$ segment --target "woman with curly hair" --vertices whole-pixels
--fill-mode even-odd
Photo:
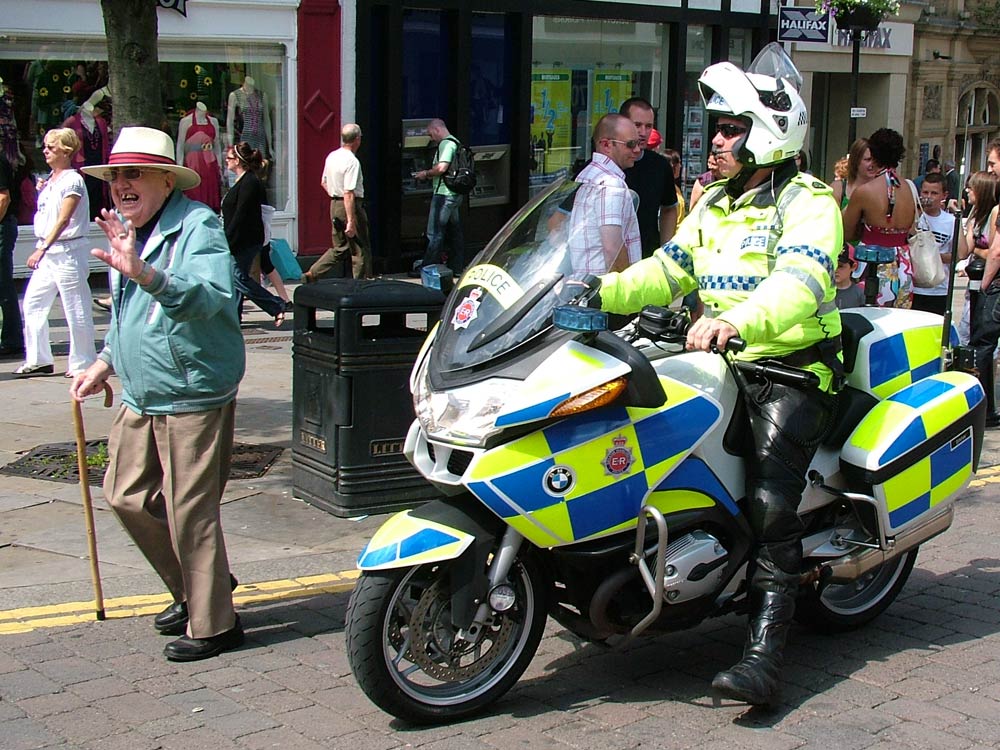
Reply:
[[[916,214],[916,207],[911,190],[897,174],[896,169],[905,151],[901,134],[894,130],[882,127],[868,138],[868,146],[876,172],[874,179],[854,190],[847,205],[843,210],[844,236],[846,241],[860,240],[855,249],[855,259],[861,262],[878,264],[877,276],[878,282],[877,289],[867,288],[874,281],[869,273],[866,285],[866,302],[871,305],[875,300],[881,306],[910,308],[912,303],[912,268],[909,255],[908,235]]]

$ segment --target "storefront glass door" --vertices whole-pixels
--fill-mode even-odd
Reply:
[[[632,96],[642,96],[651,102],[656,113],[657,128],[663,133],[665,120],[664,102],[666,87],[665,68],[669,50],[669,42],[665,26],[651,23],[550,16],[539,16],[533,20],[531,98],[531,191],[536,192],[557,179],[572,175],[589,160],[592,152],[591,136],[594,126],[603,115],[617,112],[622,102]]]

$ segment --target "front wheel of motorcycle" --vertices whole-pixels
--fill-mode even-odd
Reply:
[[[516,562],[508,579],[515,592],[515,604],[504,613],[491,612],[481,626],[460,632],[452,623],[448,564],[433,564],[404,569],[364,573],[356,586],[347,610],[346,636],[349,661],[356,680],[369,699],[390,714],[414,724],[447,723],[475,714],[504,695],[524,672],[539,645],[547,614],[545,603],[546,589],[536,567],[526,560]]]
[[[857,580],[843,584],[829,584],[821,588],[814,584],[801,592],[797,604],[796,619],[812,629],[829,633],[848,631],[865,625],[884,611],[895,599],[907,581],[916,560],[918,548],[914,548],[869,571]]]

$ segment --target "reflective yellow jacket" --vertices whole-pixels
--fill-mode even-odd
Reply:
[[[675,299],[698,288],[707,315],[729,322],[749,344],[739,358],[750,360],[787,355],[841,334],[841,320],[835,301],[834,273],[843,241],[841,214],[828,186],[812,176],[796,173],[779,184],[783,164],[775,170],[774,183],[768,181],[734,199],[725,192],[726,182],[712,184],[670,242],[646,259],[619,273],[606,274],[602,279],[601,296],[602,308],[612,313],[635,313],[647,304],[668,305]],[[829,391],[833,373],[819,362],[806,367],[820,375],[822,389]]]

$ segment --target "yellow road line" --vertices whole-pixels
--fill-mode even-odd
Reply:
[[[238,606],[311,596],[326,593],[342,593],[352,590],[360,571],[344,571],[344,572],[239,585],[234,593],[234,603]],[[0,635],[27,632],[43,628],[59,627],[95,621],[94,600],[22,608],[0,611]],[[115,619],[156,614],[172,601],[170,594],[119,597],[103,600],[107,619]]]
[[[974,479],[969,483],[969,487],[978,487],[1000,482],[1000,465],[981,468],[977,471]]]

